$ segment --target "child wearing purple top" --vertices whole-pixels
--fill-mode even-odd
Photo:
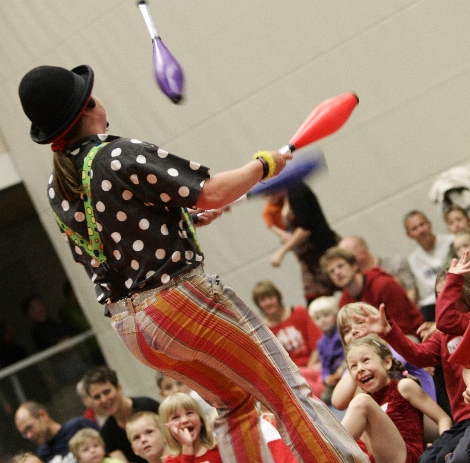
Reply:
[[[324,333],[317,343],[317,348],[320,360],[322,371],[322,379],[325,385],[321,398],[327,405],[331,405],[331,396],[336,385],[339,381],[346,368],[344,350],[340,336],[337,327],[338,300],[333,296],[322,296],[313,300],[309,306],[309,314],[313,321],[321,330]]]

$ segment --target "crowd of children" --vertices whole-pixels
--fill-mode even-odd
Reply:
[[[443,218],[454,237],[446,264],[436,279],[436,325],[428,324],[419,333],[422,339],[418,342],[403,332],[397,320],[387,318],[385,304],[376,307],[366,302],[352,302],[340,307],[338,294],[316,295],[306,307],[285,305],[281,292],[272,281],[262,280],[253,287],[252,297],[266,325],[271,329],[309,383],[314,397],[318,397],[335,411],[342,411],[341,424],[358,443],[372,463],[458,463],[470,461],[470,264],[470,221],[465,210],[457,206],[447,208]],[[161,401],[158,411],[134,411],[122,425],[135,455],[149,463],[222,463],[215,432],[217,411],[180,380],[157,372],[156,381]],[[107,457],[105,442],[97,430],[83,427],[69,441],[70,450],[78,463],[122,463],[121,459]],[[259,426],[270,451],[265,460],[277,463],[297,463],[296,459],[277,431],[275,416],[259,404]],[[452,417],[438,405],[432,374],[434,365],[442,364]],[[35,454],[26,452],[15,456],[11,463],[42,463]],[[92,410],[83,382],[76,388],[90,416],[100,410]],[[101,425],[107,416],[99,415]]]

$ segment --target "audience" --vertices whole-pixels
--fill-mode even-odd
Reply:
[[[44,463],[38,456],[31,452],[22,452],[15,455],[10,459],[9,463]]]
[[[158,414],[159,407],[159,403],[153,399],[148,397],[129,397],[125,396],[121,385],[118,380],[117,373],[106,366],[98,366],[86,373],[83,379],[86,392],[91,398],[95,407],[97,407],[109,416],[105,421],[100,431],[102,437],[105,443],[106,452],[110,457],[119,459],[125,462],[134,463],[142,463],[145,461],[133,452],[126,435],[125,428],[127,421],[132,414],[138,411],[151,411]]]
[[[375,336],[366,336],[352,341],[346,348],[346,358],[349,371],[354,383],[361,391],[350,402],[346,413],[341,423],[354,439],[362,438],[366,441],[368,450],[376,462],[402,462],[417,463],[424,449],[424,437],[423,416],[428,416],[438,427],[440,435],[452,426],[452,419],[421,388],[418,381],[407,373],[402,364],[394,358],[385,341]]]
[[[161,403],[159,416],[163,425],[161,429],[163,435],[166,443],[165,458],[165,463],[184,463],[188,461],[193,461],[196,463],[208,462],[209,463],[222,463],[217,444],[216,438],[211,425],[206,418],[196,401],[191,398],[188,394],[182,393],[176,393],[169,396]],[[189,460],[188,455],[193,455],[195,460]]]
[[[163,463],[163,454],[165,446],[165,441],[162,432],[162,427],[160,417],[154,413],[146,411],[142,411],[134,414],[130,417],[126,424],[126,433],[135,454],[150,463]]]
[[[429,338],[420,344],[414,343],[405,337],[396,323],[388,320],[382,307],[378,315],[366,312],[364,316],[357,318],[361,323],[360,329],[362,334],[375,333],[382,337],[398,352],[408,360],[418,367],[432,366],[442,361],[445,378],[445,383],[450,401],[454,424],[451,428],[436,439],[431,446],[427,447],[420,458],[420,463],[444,463],[446,455],[454,450],[470,425],[470,407],[464,402],[462,395],[466,388],[462,375],[463,365],[449,362],[449,357],[459,344],[470,320],[470,313],[468,307],[468,292],[470,288],[470,274],[466,273],[463,278],[461,269],[456,265],[447,270],[441,271],[436,280],[436,292],[438,296],[436,308],[437,318],[447,333],[439,329]],[[441,314],[451,311],[450,316],[441,320]]]
[[[317,343],[317,348],[320,360],[322,378],[325,388],[320,397],[327,405],[331,405],[331,398],[334,388],[341,378],[346,368],[344,351],[337,327],[338,301],[336,297],[332,296],[321,296],[310,303],[308,310],[310,316],[323,334]]]
[[[163,399],[177,392],[181,392],[189,394],[193,399],[197,401],[204,413],[208,418],[212,415],[215,409],[202,398],[198,393],[193,390],[188,386],[181,381],[173,378],[160,372],[156,372],[156,383],[159,390],[159,395]]]
[[[85,407],[83,414],[85,417],[97,423],[101,427],[107,419],[108,415],[101,410],[99,406],[95,406],[95,404],[91,398],[86,392],[83,378],[77,383],[76,390],[79,397],[82,403]]]
[[[458,259],[462,258],[463,251],[470,251],[470,228],[468,229],[462,230],[456,233],[454,240],[452,244],[455,253],[455,257]]]
[[[391,275],[376,267],[361,273],[354,254],[347,250],[337,247],[332,247],[324,254],[321,260],[322,269],[337,287],[342,290],[339,307],[352,302],[363,301],[377,307],[383,303],[388,317],[396,322],[405,334],[418,341],[417,330],[424,321],[424,317],[407,296],[404,289],[399,285]]]
[[[313,239],[313,229],[306,229],[305,217],[298,221],[290,199],[306,193],[300,190],[289,195],[284,191],[265,208],[265,221],[281,240],[281,246],[272,257],[272,265],[279,265],[287,251],[294,250],[301,262],[302,249],[309,258],[314,256],[323,275],[316,278],[310,289],[304,277],[305,298],[310,302],[308,308],[286,306],[278,288],[269,280],[259,281],[252,290],[253,299],[266,323],[289,353],[316,395],[329,405],[347,410],[342,423],[370,456],[390,455],[390,459],[407,453],[407,461],[426,463],[456,463],[468,460],[470,436],[470,366],[470,356],[459,343],[470,321],[470,264],[468,257],[470,246],[470,221],[465,210],[457,206],[448,207],[443,216],[451,235],[433,234],[431,223],[421,211],[413,210],[403,218],[407,235],[419,244],[406,260],[398,256],[381,258],[371,254],[366,241],[360,236],[346,236],[336,245],[337,237],[323,248],[320,241]],[[22,436],[38,445],[37,455],[26,452],[13,456],[12,463],[175,463],[187,461],[215,463],[222,462],[211,422],[216,416],[213,409],[187,385],[162,373],[157,373],[156,380],[162,404],[149,397],[126,397],[114,371],[103,364],[88,371],[77,385],[77,392],[85,408],[84,416],[73,418],[61,424],[51,418],[45,406],[33,401],[22,403],[15,412],[15,424]],[[81,310],[82,320],[74,320],[78,304],[72,296],[60,312],[66,315],[67,325],[53,319],[38,295],[24,300],[23,309],[32,322],[32,336],[39,349],[44,349],[90,327]],[[280,463],[297,461],[275,431],[276,419],[260,414],[260,424],[275,461]],[[432,367],[442,361],[454,424],[441,408],[430,400],[436,398],[431,376],[421,368]],[[398,395],[386,400],[391,411],[380,407],[382,390],[389,393],[392,384]],[[345,348],[354,340],[372,334],[382,337],[347,347],[349,370],[345,360]],[[434,321],[436,316],[438,331],[429,330],[428,339],[416,336],[425,332],[423,320]],[[438,422],[442,435],[436,438],[436,426],[427,428],[430,420],[422,421],[422,411]],[[361,376],[357,371],[365,356],[373,357],[373,366],[366,366]],[[406,419],[413,432],[413,444],[409,438],[411,431],[404,432],[400,421]],[[457,257],[447,270],[443,269],[449,257]],[[420,377],[422,388],[406,378]],[[332,295],[334,287],[341,290],[339,298]],[[456,364],[449,355],[457,349]],[[381,445],[384,432],[389,437],[385,445]],[[97,363],[104,362],[98,347]],[[321,260],[313,243],[321,248]],[[393,375],[395,371],[405,371],[404,376]],[[363,421],[376,425],[360,427]],[[395,408],[394,403],[399,399],[402,406]],[[433,439],[424,437],[426,429]]]
[[[355,255],[358,266],[361,273],[375,267],[380,267],[386,272],[392,275],[396,280],[405,290],[409,298],[414,304],[418,304],[418,292],[415,278],[406,259],[398,255],[382,257],[375,256],[370,253],[369,248],[364,238],[355,235],[343,238],[338,244],[339,247],[350,251]]]
[[[45,463],[76,463],[75,458],[69,449],[68,444],[71,437],[79,430],[83,428],[90,427],[98,430],[97,424],[90,420],[82,416],[73,418],[61,424],[54,420],[50,415],[46,407],[36,402],[29,401],[20,405],[15,414],[15,423],[18,430],[22,436],[38,445],[37,454],[40,459]]]
[[[106,456],[104,441],[101,437],[99,432],[92,428],[83,428],[73,435],[69,442],[69,446],[70,450],[76,459],[78,463],[122,463],[122,461],[118,459],[114,459]]]
[[[434,234],[432,228],[432,224],[422,212],[417,210],[412,210],[405,215],[404,220],[404,224],[407,236],[418,244],[415,250],[409,255],[408,260],[412,271],[417,281],[419,290],[419,307],[427,321],[435,321],[435,285],[436,277],[444,266],[446,262],[450,246],[454,238],[452,234]]]
[[[281,292],[270,280],[264,280],[257,283],[252,290],[252,299],[260,310],[262,317],[268,326],[289,354],[290,358],[299,368],[301,373],[310,385],[313,394],[319,397],[324,388],[321,378],[321,366],[316,345],[322,334],[321,330],[313,323],[306,308],[302,306],[289,307],[284,304]]]

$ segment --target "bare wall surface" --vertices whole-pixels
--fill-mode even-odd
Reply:
[[[428,190],[441,170],[466,162],[469,135],[470,59],[470,3],[462,0],[328,1],[313,0],[269,1],[148,1],[161,37],[185,69],[187,102],[176,107],[159,91],[152,77],[151,42],[135,1],[57,0],[0,2],[0,129],[6,146],[24,180],[36,208],[96,330],[110,363],[117,368],[128,391],[134,393],[148,393],[154,389],[151,373],[131,359],[104,319],[84,272],[73,263],[49,213],[45,191],[52,160],[50,149],[33,144],[28,136],[29,126],[20,105],[16,90],[23,75],[34,66],[48,64],[70,68],[85,63],[92,66],[96,75],[94,91],[106,105],[111,133],[145,139],[177,154],[208,165],[215,172],[240,166],[258,149],[275,149],[285,144],[309,112],[319,103],[332,96],[351,90],[358,94],[361,102],[346,125],[334,135],[317,143],[325,151],[330,173],[310,182],[319,197],[326,214],[338,234],[363,234],[376,254],[407,253],[414,247],[403,232],[402,217],[409,209],[421,208],[430,216],[438,233],[445,230],[439,207],[428,200]],[[278,243],[262,225],[260,200],[234,207],[232,212],[199,233],[205,251],[207,272],[217,273],[249,303],[251,290],[257,279],[272,278],[280,287],[289,303],[302,303],[298,265],[290,255],[280,269],[271,269],[268,259]]]

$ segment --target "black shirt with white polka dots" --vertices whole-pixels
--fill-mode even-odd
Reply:
[[[209,176],[209,169],[197,163],[180,158],[160,149],[155,145],[138,140],[121,138],[104,134],[89,137],[72,146],[65,154],[74,162],[78,172],[82,171],[84,159],[91,148],[104,142],[93,161],[91,176],[91,195],[97,229],[100,234],[108,265],[117,272],[128,293],[123,294],[102,265],[65,233],[64,238],[68,241],[75,261],[84,266],[89,276],[95,284],[97,300],[102,303],[114,301],[133,293],[157,287],[168,282],[175,275],[194,268],[201,264],[203,257],[181,208],[194,207],[204,182]],[[83,201],[79,198],[70,202],[60,197],[54,188],[53,174],[48,185],[49,201],[54,211],[64,224],[74,232],[87,239],[88,233]]]

